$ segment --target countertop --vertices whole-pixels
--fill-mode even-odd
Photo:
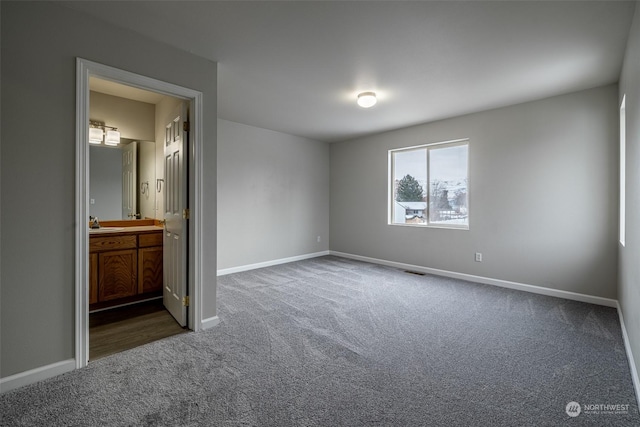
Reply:
[[[163,227],[152,225],[145,226],[140,226],[118,227],[105,226],[98,229],[89,229],[90,236],[97,235],[125,234],[138,233],[144,233],[162,231]]]

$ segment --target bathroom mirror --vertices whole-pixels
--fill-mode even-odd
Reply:
[[[121,138],[119,146],[90,145],[89,155],[90,175],[89,187],[90,215],[103,220],[128,220],[150,218],[156,218],[156,197],[157,193],[156,172],[156,145],[154,141],[139,141]]]

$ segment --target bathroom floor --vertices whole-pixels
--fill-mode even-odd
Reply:
[[[94,361],[100,358],[148,343],[177,334],[188,332],[189,330],[180,326],[163,306],[162,299],[155,300],[89,314],[89,361]]]

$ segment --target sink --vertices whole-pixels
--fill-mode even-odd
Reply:
[[[97,229],[90,229],[90,232],[106,232],[119,231],[124,229],[126,227],[101,227]]]

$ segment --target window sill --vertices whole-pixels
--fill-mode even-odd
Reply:
[[[468,225],[444,224],[418,224],[388,223],[388,225],[395,226],[403,227],[426,228],[450,229],[457,230],[470,230]]]

